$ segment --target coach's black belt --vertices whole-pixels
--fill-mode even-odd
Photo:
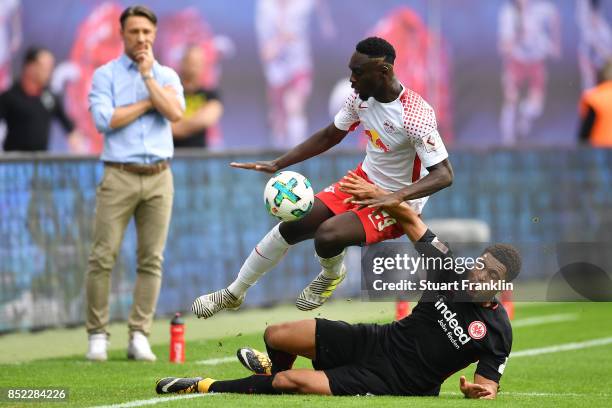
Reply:
[[[142,175],[153,175],[158,174],[170,167],[169,160],[163,160],[151,164],[131,163],[109,162],[105,160],[104,165],[126,171],[132,173]]]

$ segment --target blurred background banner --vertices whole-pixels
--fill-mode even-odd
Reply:
[[[102,175],[102,165],[93,157],[44,157],[39,154],[0,158],[0,331],[78,324],[84,320],[83,285],[91,239],[96,186]],[[505,151],[474,153],[461,152],[452,155],[456,178],[453,186],[438,193],[425,209],[424,216],[428,221],[437,218],[465,218],[482,220],[490,226],[490,241],[517,242],[535,248],[559,242],[612,242],[611,150],[585,150],[551,149],[538,152]],[[266,214],[262,194],[267,175],[229,168],[228,162],[272,158],[275,152],[259,154],[181,153],[172,163],[175,182],[175,200],[164,264],[163,286],[157,309],[162,316],[189,309],[192,300],[201,294],[224,286],[234,278],[243,260],[275,221]],[[252,306],[292,300],[319,270],[311,241],[307,241],[292,249],[288,257],[249,292],[246,304]],[[112,277],[111,316],[114,320],[126,319],[131,303],[136,260],[136,239],[134,226],[130,224]],[[317,192],[360,163],[362,153],[337,151],[290,168],[309,176]],[[358,296],[360,289],[360,250],[354,247],[347,260],[349,271],[348,282],[339,289],[339,296]],[[542,260],[526,258],[521,280],[549,279],[537,267]],[[563,264],[579,261],[565,257]],[[534,250],[531,254],[553,257]]]
[[[448,145],[482,148],[499,145],[544,146],[575,145],[578,124],[577,103],[582,89],[595,84],[595,73],[612,53],[612,36],[609,25],[612,20],[612,2],[591,0],[485,0],[410,0],[361,0],[341,1],[317,0],[243,0],[238,7],[228,8],[225,1],[150,1],[146,2],[160,17],[155,56],[164,64],[176,67],[186,46],[196,44],[204,50],[208,66],[203,83],[221,91],[226,110],[219,129],[212,131],[209,145],[215,149],[234,147],[284,147],[292,145],[331,121],[330,113],[336,111],[347,92],[348,62],[357,41],[372,33],[386,37],[397,49],[396,71],[399,78],[409,87],[422,94],[436,109],[440,130]],[[0,87],[6,88],[12,73],[17,72],[24,47],[33,43],[50,48],[60,63],[53,82],[54,89],[63,92],[69,112],[87,138],[89,152],[99,153],[102,137],[96,133],[87,110],[86,98],[94,69],[122,53],[118,16],[131,1],[58,0],[51,2],[8,0],[2,2],[0,37]],[[345,144],[359,145],[362,140],[357,132]],[[55,150],[63,150],[63,138],[56,137]],[[523,4],[524,13],[515,4]]]

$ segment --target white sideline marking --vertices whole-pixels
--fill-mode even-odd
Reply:
[[[149,405],[153,405],[172,401],[177,400],[187,399],[210,396],[217,395],[213,393],[199,394],[190,394],[174,396],[164,397],[155,398],[146,400],[137,400],[125,403],[106,405],[92,407],[95,408],[127,408],[144,406]]]
[[[510,357],[512,358],[529,356],[533,356],[564,351],[575,350],[605,345],[612,344],[612,337],[605,338],[595,339],[587,341],[568,343],[546,347],[522,350],[511,353]]]
[[[195,362],[195,364],[208,365],[217,365],[229,362],[238,362],[237,357],[233,356],[231,357],[226,357],[210,359],[200,360]]]
[[[543,324],[559,322],[577,320],[578,318],[578,314],[553,314],[549,315],[539,316],[528,318],[518,319],[511,323],[511,327],[515,328],[539,325]]]

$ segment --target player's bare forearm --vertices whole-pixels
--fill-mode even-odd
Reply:
[[[389,207],[383,207],[400,225],[408,237],[413,242],[417,242],[424,235],[428,228],[417,213],[406,203],[402,202],[399,206]]]
[[[274,161],[279,170],[308,159],[318,155],[328,150],[339,143],[345,137],[348,132],[338,129],[333,123],[325,128],[318,131],[305,141],[292,149]]]
[[[389,192],[374,184],[367,181],[350,170],[340,183],[340,190],[352,196],[345,200],[345,203],[351,202],[356,203],[361,202],[358,200],[377,199],[389,195]],[[392,217],[396,219],[404,231],[413,242],[417,241],[427,232],[427,227],[420,218],[419,214],[412,210],[406,202],[398,202],[383,206],[382,209],[388,212]]]
[[[150,78],[144,81],[148,90],[150,98],[154,108],[163,116],[171,122],[176,122],[182,119],[183,115],[183,110],[175,92],[171,87],[162,87],[154,78]]]
[[[400,190],[396,193],[401,199],[403,201],[407,201],[429,196],[451,185],[453,181],[454,175],[449,159],[445,159],[445,160],[435,165],[427,168],[430,173],[418,181]]]
[[[117,129],[125,126],[131,123],[138,118],[153,108],[153,106],[150,99],[146,99],[137,102],[133,104],[122,106],[115,109],[111,118],[110,125],[110,129]]]
[[[340,142],[345,137],[348,132],[338,129],[333,123],[314,134],[308,139],[285,154],[275,160],[246,163],[234,162],[230,163],[231,167],[260,171],[270,173],[276,172],[291,165],[304,161],[328,150]]]

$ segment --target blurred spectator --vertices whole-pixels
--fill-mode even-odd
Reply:
[[[310,43],[310,17],[315,8],[318,13],[323,34],[327,37],[334,36],[334,29],[325,3],[321,0],[258,0],[256,7],[255,22],[260,54],[268,89],[269,117],[273,146],[279,148],[292,147],[304,141],[307,136],[306,104],[310,96],[312,85],[312,59]]]
[[[422,18],[408,6],[400,6],[390,11],[385,17],[378,21],[371,34],[386,39],[395,47],[397,54],[394,66],[394,72],[400,82],[423,97],[435,109],[439,132],[444,140],[445,145],[452,144],[453,138],[451,95],[451,74],[448,49],[445,38],[441,36],[440,27],[426,25]]]
[[[4,91],[10,86],[11,80],[11,62],[14,55],[20,47],[22,39],[21,16],[21,9],[20,0],[0,0],[0,92]]]
[[[510,145],[516,143],[517,136],[525,138],[530,132],[533,121],[541,115],[544,107],[546,92],[547,73],[546,60],[550,57],[559,58],[561,54],[560,20],[557,6],[548,0],[507,0],[500,10],[499,17],[499,47],[503,62],[502,78],[504,99],[500,122],[503,144]],[[521,91],[524,86],[528,95],[521,99]]]
[[[235,45],[229,36],[214,33],[208,23],[196,7],[181,8],[177,9],[166,14],[160,22],[155,51],[162,63],[180,72],[183,58],[188,48],[198,46],[202,52],[203,56],[202,68],[200,72],[199,84],[206,89],[217,89],[222,73],[222,60],[233,56],[235,52]],[[213,126],[206,129],[206,148],[219,150],[224,144],[223,135],[219,126]]]
[[[8,131],[4,144],[4,151],[46,151],[48,147],[51,119],[56,117],[68,133],[68,141],[71,150],[80,150],[82,137],[74,128],[72,121],[66,115],[61,98],[51,92],[48,88],[55,62],[54,57],[48,49],[34,47],[26,50],[21,76],[12,86],[9,90],[0,95],[0,117],[6,121]]]
[[[218,123],[223,112],[223,107],[216,90],[206,89],[202,86],[202,72],[205,67],[205,57],[201,46],[194,45],[186,49],[181,64],[179,72],[184,90],[186,109],[182,119],[172,124],[172,130],[174,141],[174,146],[178,148],[189,147],[207,147],[207,130]]]
[[[580,110],[581,124],[579,132],[579,139],[581,143],[588,144],[594,147],[612,147],[612,60],[609,60],[601,72],[599,85],[583,93],[580,103]]]
[[[603,68],[607,60],[612,59],[612,31],[609,24],[606,20],[602,10],[602,0],[577,0],[576,18],[580,35],[578,47],[578,58],[582,82],[582,89],[585,90],[596,86],[596,76]]]

